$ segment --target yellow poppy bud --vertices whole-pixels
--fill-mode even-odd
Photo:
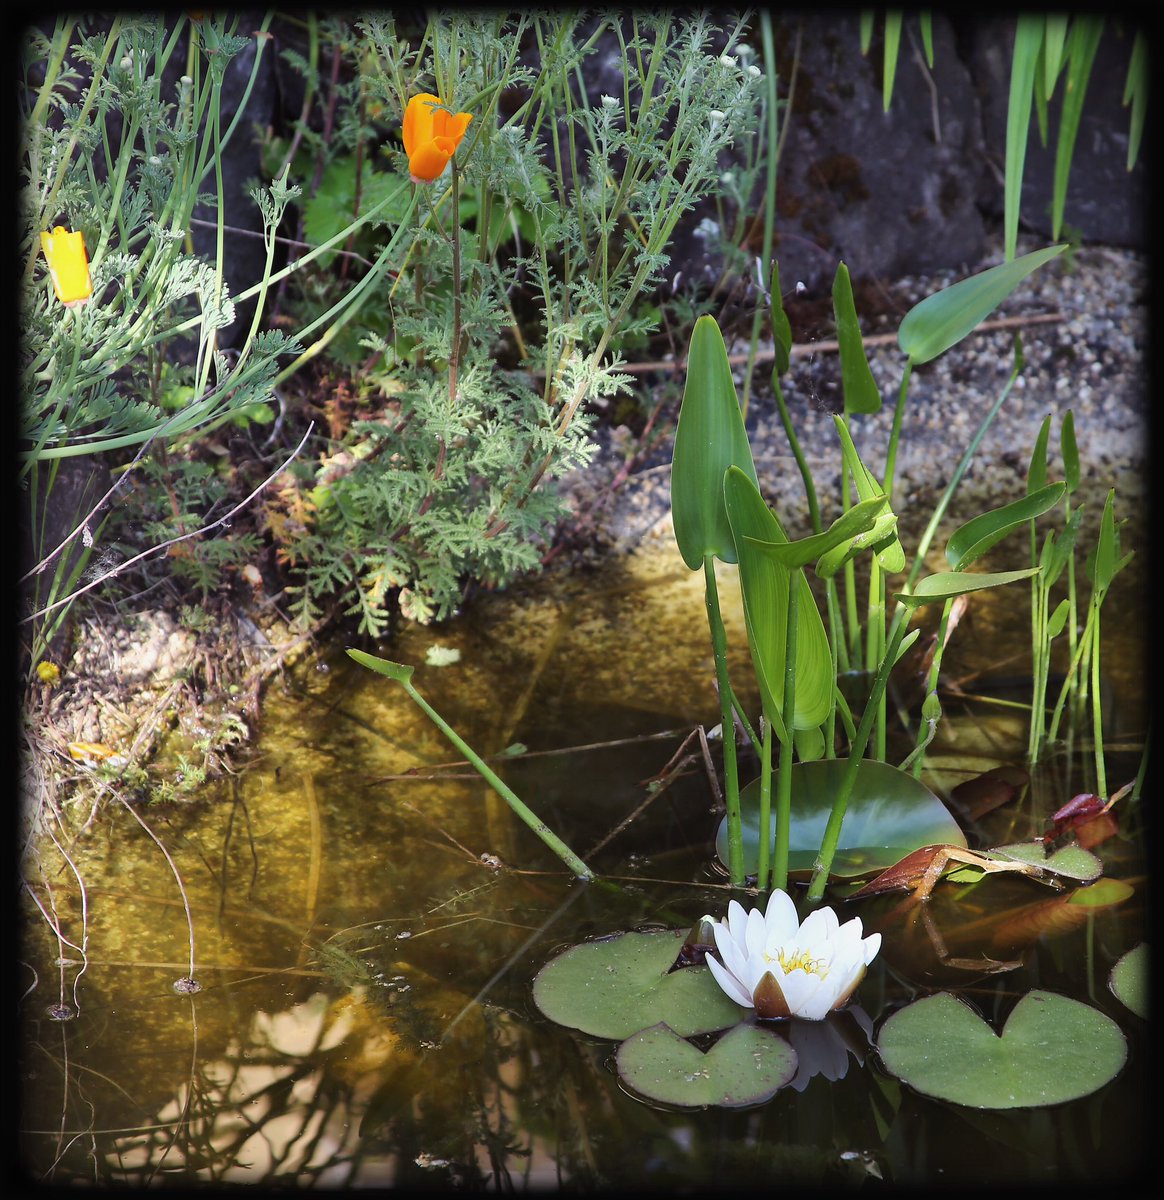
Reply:
[[[409,161],[410,176],[415,183],[431,182],[440,176],[462,140],[473,115],[468,113],[453,114],[433,106],[442,103],[434,94],[418,94],[409,100],[403,119],[403,142]]]
[[[55,291],[62,304],[70,307],[86,302],[93,292],[88,260],[82,233],[68,231],[64,226],[58,226],[50,233],[41,231],[41,242]]]

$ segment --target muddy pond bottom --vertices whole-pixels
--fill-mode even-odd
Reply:
[[[552,1022],[533,1001],[533,977],[565,948],[624,931],[685,930],[735,897],[713,855],[720,808],[696,730],[719,722],[701,576],[686,572],[670,545],[638,552],[589,577],[544,581],[491,600],[439,629],[409,628],[389,646],[364,648],[415,666],[415,687],[599,877],[588,885],[572,878],[393,682],[355,666],[341,651],[270,692],[254,757],[189,807],[138,811],[116,800],[80,837],[39,846],[23,908],[19,1155],[26,1178],[46,1184],[444,1188],[692,1191],[738,1183],[990,1185],[1117,1181],[1136,1175],[1145,1157],[1145,1025],[1108,986],[1113,965],[1144,940],[1147,891],[1137,809],[1118,810],[1118,833],[1093,849],[1115,890],[1102,903],[1065,905],[1066,888],[1011,874],[938,885],[923,904],[902,893],[831,904],[884,938],[851,1007],[823,1023],[779,1022],[772,1030],[797,1052],[795,1075],[761,1105],[689,1107],[646,1101],[618,1074],[618,1043]],[[954,993],[998,1034],[1022,997],[1049,992],[1088,1007],[1123,1036],[1127,1057],[1110,1081],[1068,1102],[1001,1109],[939,1099],[891,1074],[877,1048],[886,1021],[915,1000]],[[1009,802],[970,816],[950,798],[957,786],[997,766],[1022,762],[1027,732],[1013,651],[1027,634],[1023,596],[976,602],[946,661],[961,694],[950,697],[923,778],[961,820],[972,847],[1040,837],[1051,812],[1083,789],[1086,754],[1054,751]],[[1116,705],[1106,769],[1113,788],[1135,776],[1144,737],[1142,663],[1132,618],[1104,647]],[[722,570],[733,679],[751,677],[731,568]],[[905,681],[894,703],[904,720],[918,701]]]

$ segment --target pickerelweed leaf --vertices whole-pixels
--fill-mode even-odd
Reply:
[[[895,599],[911,609],[971,592],[998,586],[1028,578],[1038,573],[1038,567],[1012,571],[991,573],[957,572],[939,572],[919,580],[912,593],[895,593]]]
[[[671,970],[687,937],[687,929],[645,933],[631,932],[574,946],[552,959],[534,976],[533,1000],[542,1013],[558,1023],[600,1038],[620,1040],[663,1020],[681,1037],[723,1029],[739,1021],[742,1010],[723,993],[705,965]]]
[[[1028,492],[1034,492],[1046,485],[1047,478],[1047,449],[1052,419],[1048,413],[1041,424],[1035,443],[1028,468],[1027,485]]]
[[[834,415],[834,423],[842,442],[842,454],[851,474],[858,493],[859,500],[864,501],[885,493],[884,488],[865,464],[857,452],[846,423],[838,416]],[[905,552],[895,530],[878,541],[872,541],[868,543],[875,554],[882,569],[890,574],[902,571],[905,565]],[[879,519],[884,521],[888,514],[883,513]]]
[[[930,361],[956,344],[971,332],[1033,271],[1065,250],[1065,243],[1036,251],[982,272],[923,299],[908,312],[899,327],[898,340],[901,349],[915,365]]]
[[[836,270],[832,290],[842,381],[843,400],[845,413],[873,414],[881,409],[881,397],[868,363],[854,301],[848,267],[841,261]]]
[[[796,661],[794,730],[819,726],[826,718],[830,709],[835,678],[828,639],[817,604],[802,568],[791,571],[766,553],[761,544],[787,542],[784,531],[755,486],[742,470],[728,468],[723,483],[725,505],[736,541],[740,582],[750,651],[765,710],[782,742],[788,739],[782,724],[789,592],[790,584],[797,589]]]
[[[774,347],[774,364],[773,373],[774,379],[787,372],[790,365],[790,353],[792,342],[792,335],[790,323],[782,302],[778,263],[774,258],[771,267],[771,277],[770,281],[771,297],[770,313]]]
[[[676,540],[683,560],[691,570],[702,569],[705,557],[711,554],[726,562],[736,562],[736,549],[724,504],[724,473],[730,465],[739,468],[759,490],[757,477],[722,334],[713,317],[703,316],[696,321],[690,341],[686,380],[674,442],[671,481],[672,518]]]
[[[877,1039],[877,1050],[887,1070],[921,1093],[981,1110],[1053,1106],[1094,1092],[1116,1077],[1127,1058],[1126,1040],[1115,1022],[1094,1008],[1075,1000],[1046,991],[1031,991],[1016,1004],[999,1035],[965,1002],[948,992],[918,1000],[887,1018]]]
[[[945,552],[951,568],[956,571],[963,570],[1010,533],[1021,528],[1059,503],[1065,491],[1065,484],[1060,482],[1047,485],[997,509],[983,513],[960,526],[949,538]]]
[[[859,502],[836,519],[827,530],[793,541],[773,542],[750,538],[745,539],[789,569],[802,568],[825,553],[843,545],[847,545],[859,536],[873,529],[881,512],[889,501],[881,494]]]
[[[705,1054],[662,1022],[634,1034],[620,1045],[615,1058],[620,1076],[634,1091],[649,1099],[684,1107],[738,1107],[762,1103],[795,1078],[799,1061],[791,1045],[774,1031],[752,1022],[740,1022],[726,1032]]]
[[[404,682],[410,679],[415,671],[413,667],[377,657],[357,649],[350,648],[345,651],[349,657],[359,664],[378,673],[400,682]]]
[[[911,774],[870,758],[861,762],[842,826],[838,848],[831,867],[831,876],[848,879],[884,870],[918,848],[938,843],[966,847],[966,837],[940,799]],[[792,768],[792,795],[788,866],[791,871],[812,871],[835,798],[849,760],[845,758],[795,763]],[[757,871],[759,847],[759,780],[753,781],[740,791],[744,866],[748,874]],[[727,863],[727,818],[721,821],[716,840],[716,852],[722,863]],[[776,814],[772,813],[770,827],[774,836]]]
[[[1110,974],[1109,985],[1113,993],[1129,1010],[1142,1019],[1147,1019],[1149,1011],[1148,994],[1149,949],[1147,943],[1141,943],[1117,960]]]

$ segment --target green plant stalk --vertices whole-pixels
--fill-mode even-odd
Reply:
[[[981,442],[1013,388],[1021,370],[1021,366],[1016,365],[998,397],[976,431],[959,462],[928,523],[919,542],[910,571],[907,577],[906,588],[911,588],[923,568],[926,554],[953,497]]]
[[[772,888],[786,890],[787,886],[790,836],[792,767],[794,750],[796,655],[798,612],[798,584],[799,569],[788,572],[789,584],[786,633],[783,708],[783,726],[788,739],[781,746],[776,802],[776,833],[772,877]],[[762,823],[761,831],[768,827]]]
[[[762,720],[762,737],[760,753],[761,765],[760,780],[758,858],[756,886],[759,892],[766,890],[772,851],[771,838],[764,833],[771,829],[772,760],[771,745],[773,736],[772,723],[765,714]]]
[[[955,598],[951,597],[947,599],[944,605],[938,627],[933,655],[927,681],[926,694],[937,692],[941,663],[947,638],[948,622]],[[919,725],[914,751],[910,756],[909,761],[914,777],[919,779],[925,760],[925,749],[935,736],[937,723],[923,716]]]
[[[1102,704],[1100,684],[1100,604],[1094,603],[1095,619],[1092,632],[1091,669],[1091,690],[1093,737],[1096,777],[1096,794],[1106,800],[1108,795],[1103,744]]]
[[[1089,670],[1089,662],[1088,657],[1094,625],[1097,619],[1098,610],[1094,603],[1089,606],[1087,619],[1074,654],[1072,657],[1053,710],[1051,721],[1047,736],[1048,740],[1053,742],[1057,739],[1059,724],[1069,695],[1076,694],[1072,685],[1072,680],[1088,678]]]
[[[772,284],[771,267],[777,183],[778,119],[778,105],[776,61],[770,13],[765,9],[760,12],[761,35],[766,67],[765,84],[767,89],[766,136],[763,149],[766,157],[766,168],[761,263],[766,276],[762,283],[770,291]],[[743,382],[741,405],[742,414],[746,418],[753,370],[763,309],[758,305],[753,315],[748,360]],[[814,525],[814,532],[820,531]]]
[[[594,878],[594,872],[542,821],[529,809],[513,791],[456,732],[419,693],[408,678],[399,678],[408,695],[487,782],[507,803],[515,813],[566,865],[580,879],[588,882]]]
[[[906,606],[899,603],[896,607],[889,633],[887,648],[881,663],[852,744],[846,770],[834,801],[810,882],[806,898],[811,902],[819,901],[823,896],[837,848],[844,818],[860,764],[870,735],[877,706],[884,692],[905,628],[907,612]]]
[[[726,632],[722,620],[712,554],[704,557],[705,599],[720,703],[724,769],[724,785],[728,838],[729,878],[732,886],[739,887],[745,884],[738,769],[732,707],[732,692],[728,673]]]
[[[1044,722],[1037,703],[1039,694],[1039,671],[1044,630],[1040,625],[1040,591],[1042,576],[1033,576],[1030,582],[1030,632],[1032,652],[1032,701],[1028,737],[1027,758],[1030,763],[1037,762],[1039,754],[1039,744],[1043,734]],[[1038,565],[1039,558],[1035,520],[1030,521],[1030,560],[1032,566]]]

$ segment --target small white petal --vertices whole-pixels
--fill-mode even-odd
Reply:
[[[715,980],[728,997],[743,1007],[752,1008],[752,1003],[751,993],[745,991],[733,974],[712,957],[708,956],[705,961]]]
[[[765,923],[770,941],[774,941],[779,944],[795,936],[799,926],[799,920],[792,898],[785,892],[777,888],[771,894],[765,911]]]

